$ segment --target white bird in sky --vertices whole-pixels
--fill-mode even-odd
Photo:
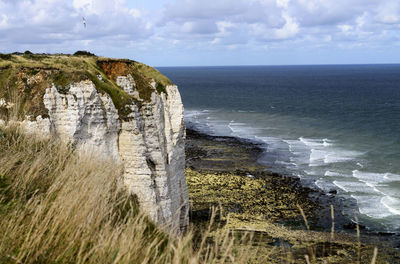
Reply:
[[[86,29],[86,21],[84,17],[82,17],[83,21],[83,24]]]

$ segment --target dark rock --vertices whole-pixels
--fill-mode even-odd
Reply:
[[[353,229],[355,230],[357,226],[357,224],[353,222],[349,223],[347,223],[342,225],[344,229]],[[359,224],[359,229],[362,230],[366,229],[366,226]]]
[[[396,233],[388,232],[378,232],[377,235],[380,236],[386,237],[387,236],[394,236],[395,234]]]
[[[276,239],[274,239],[274,241],[268,244],[278,247],[292,248],[293,246],[294,245],[285,240],[278,238]]]

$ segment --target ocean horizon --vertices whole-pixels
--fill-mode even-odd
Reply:
[[[248,139],[261,144],[264,152],[259,161],[270,170],[298,177],[305,183],[312,184],[325,192],[337,191],[337,195],[357,202],[360,217],[363,223],[380,230],[400,231],[400,64],[341,64],[339,65],[290,65],[268,66],[218,66],[158,67],[159,70],[179,86],[185,108],[185,121],[188,126],[212,135],[229,136]]]
[[[155,68],[160,70],[161,72],[163,69],[182,68],[212,68],[227,67],[225,68],[234,67],[289,67],[306,66],[304,67],[311,66],[381,66],[400,65],[400,63],[394,63],[386,62],[378,63],[374,63],[370,62],[372,63],[322,63],[302,64],[304,63],[298,64],[245,64],[229,65],[231,64],[223,65],[224,64],[218,65],[164,65],[152,66]]]

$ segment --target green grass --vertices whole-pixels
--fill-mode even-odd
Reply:
[[[96,55],[87,51],[78,51],[73,54],[75,56],[96,56]]]
[[[157,82],[156,85],[156,89],[159,94],[163,93],[167,94],[166,87],[159,82]]]
[[[146,78],[151,78],[155,80],[158,83],[163,86],[172,85],[172,83],[166,76],[162,75],[159,71],[154,68],[139,62],[134,62],[134,70],[135,70],[139,71],[142,75],[148,77]]]
[[[60,93],[67,94],[70,84],[86,80],[91,80],[95,85],[99,92],[109,94],[119,113],[121,119],[126,120],[131,112],[129,105],[135,103],[140,108],[142,104],[151,100],[151,95],[153,92],[166,93],[165,87],[171,84],[168,78],[164,76],[155,69],[144,64],[125,59],[119,60],[94,56],[93,54],[79,52],[74,56],[69,56],[62,54],[51,55],[35,54],[1,54],[0,59],[0,98],[4,98],[8,101],[12,101],[12,96],[18,97],[21,104],[20,116],[29,115],[33,118],[39,115],[47,116],[48,114],[43,103],[43,97],[46,88],[54,84]],[[116,62],[126,64],[126,74],[131,74],[136,82],[140,98],[134,98],[117,86],[112,76],[108,76],[99,66],[99,62],[108,63],[112,68],[112,64]],[[151,85],[152,79],[156,81],[156,90]],[[1,109],[1,113],[7,112],[7,109]],[[103,80],[98,79],[97,75],[101,75]]]
[[[150,79],[146,79],[141,72],[133,70],[131,73],[135,81],[140,98],[147,102],[151,100],[151,95],[154,91],[154,89],[151,85],[150,82],[151,80]]]
[[[11,54],[4,54],[0,53],[0,59],[5,60],[10,60],[11,58]]]
[[[147,78],[153,79],[156,83],[156,90],[159,94],[164,93],[167,95],[166,86],[171,85],[172,85],[172,83],[169,79],[154,68],[139,62],[135,62],[133,68],[134,71],[137,71]]]
[[[129,105],[134,102],[133,98],[127,93],[121,89],[112,81],[106,78],[102,74],[103,80],[99,80],[99,78],[91,72],[87,72],[88,77],[95,85],[99,92],[106,93],[110,96],[113,102],[119,113],[119,115],[122,120],[126,120],[131,112]]]

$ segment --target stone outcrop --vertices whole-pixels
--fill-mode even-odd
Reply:
[[[185,174],[185,158],[184,145],[185,129],[183,121],[183,107],[177,85],[165,85],[165,92],[157,92],[155,80],[148,83],[151,87],[150,100],[141,98],[135,81],[131,74],[119,75],[126,72],[119,72],[110,67],[105,70],[113,71],[115,84],[132,97],[132,102],[124,106],[127,113],[123,118],[110,95],[100,91],[93,80],[87,79],[69,84],[68,89],[61,90],[53,84],[46,88],[43,98],[44,106],[49,114],[45,117],[40,115],[35,118],[31,117],[22,122],[26,129],[32,131],[38,131],[56,135],[63,139],[73,142],[78,148],[95,151],[122,163],[124,170],[123,180],[128,190],[137,196],[142,210],[148,213],[153,220],[161,225],[168,225],[178,229],[187,225],[188,197]],[[97,81],[104,82],[102,75],[97,75]]]

